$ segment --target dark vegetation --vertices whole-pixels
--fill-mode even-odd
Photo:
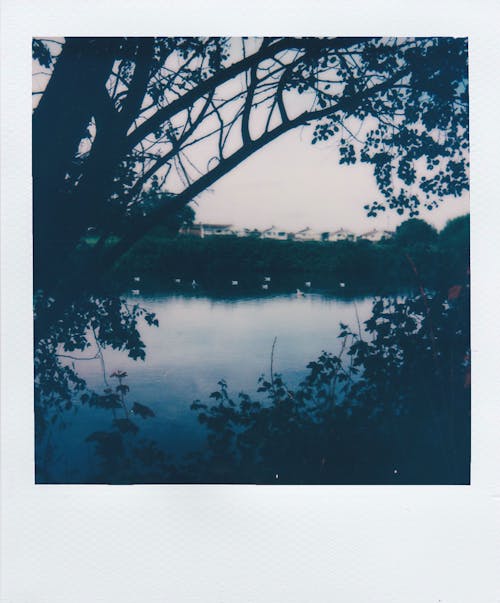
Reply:
[[[415,219],[422,203],[429,208],[468,189],[468,92],[467,41],[462,38],[283,38],[244,39],[214,38],[68,38],[57,59],[44,40],[33,41],[33,58],[47,71],[48,83],[33,114],[34,334],[36,482],[54,482],[51,471],[58,448],[58,432],[82,406],[109,412],[110,424],[86,436],[101,462],[84,481],[124,483],[205,481],[224,482],[242,481],[304,483],[467,483],[469,462],[468,289],[464,274],[468,261],[467,221],[455,222],[438,236],[419,224],[419,235],[412,239],[412,225],[400,230],[393,243],[292,246],[265,241],[197,241],[172,238],[179,221],[191,219],[185,206],[254,153],[293,128],[311,126],[311,143],[337,142],[341,164],[369,163],[379,190],[378,199],[367,199],[368,216],[389,209]],[[243,393],[237,401],[228,398],[224,383],[212,395],[215,405],[194,405],[210,436],[207,448],[176,464],[166,455],[162,445],[141,437],[140,422],[155,420],[147,406],[128,404],[129,386],[123,373],[116,373],[104,392],[90,392],[74,367],[72,353],[97,348],[94,357],[102,359],[103,346],[122,350],[137,360],[146,354],[140,335],[141,321],[154,326],[156,318],[148,311],[112,293],[133,275],[147,271],[155,281],[195,272],[200,280],[228,276],[237,268],[253,279],[265,272],[289,274],[354,282],[359,288],[412,283],[418,291],[406,299],[378,300],[374,306],[370,342],[342,327],[343,352],[340,358],[326,354],[311,364],[309,377],[293,392],[274,374],[261,382],[262,398],[256,400]],[[228,82],[241,86],[235,93],[228,93]],[[89,229],[97,238],[88,245]],[[363,140],[351,133],[364,131]],[[257,132],[256,121],[266,126]]]
[[[326,351],[308,365],[304,382],[292,390],[273,369],[259,380],[257,397],[242,391],[236,399],[230,398],[224,379],[206,401],[197,401],[191,406],[207,429],[207,446],[182,459],[169,455],[168,443],[141,436],[142,422],[154,420],[154,415],[147,405],[127,401],[132,384],[126,383],[127,374],[116,371],[103,392],[90,391],[73,364],[64,363],[77,350],[97,349],[94,358],[101,358],[104,346],[124,350],[134,359],[144,359],[146,351],[140,336],[141,324],[158,325],[154,315],[138,305],[113,296],[86,298],[68,308],[35,349],[36,480],[44,484],[56,480],[50,469],[58,453],[58,433],[80,408],[96,408],[111,413],[100,429],[88,434],[81,446],[90,446],[96,458],[93,471],[81,481],[100,483],[375,483],[468,483],[470,467],[470,360],[468,252],[469,216],[450,221],[440,234],[416,220],[402,224],[391,241],[378,244],[364,243],[318,244],[222,239],[203,240],[158,237],[158,246],[205,244],[237,248],[246,244],[282,250],[331,250],[362,247],[399,258],[405,271],[397,274],[397,283],[408,283],[415,293],[375,298],[372,314],[362,330],[340,325],[341,351],[337,356]],[[53,301],[40,296],[36,301],[36,312],[44,312]],[[429,274],[440,280],[428,286]]]
[[[378,199],[366,199],[369,216],[390,209],[415,218],[421,204],[433,208],[450,196],[460,196],[468,187],[468,88],[467,39],[446,37],[412,38],[197,38],[67,37],[57,58],[45,40],[33,40],[33,58],[47,73],[48,82],[33,113],[33,145],[34,290],[53,296],[60,307],[84,291],[92,291],[96,280],[106,277],[113,265],[154,227],[167,221],[244,160],[291,129],[309,126],[312,143],[336,142],[341,164],[369,163],[379,190]],[[77,251],[90,227],[98,233],[99,240],[84,256]],[[44,336],[36,327],[35,338]],[[363,130],[362,139],[352,133]]]
[[[241,392],[236,400],[228,396],[226,383],[222,380],[209,403],[195,402],[192,407],[208,430],[209,453],[199,456],[196,464],[187,467],[187,475],[181,477],[188,481],[238,483],[339,484],[468,484],[470,477],[470,377],[469,356],[470,336],[468,328],[469,296],[466,284],[451,288],[446,295],[418,295],[401,299],[377,299],[373,306],[373,314],[366,324],[367,336],[340,325],[341,351],[338,356],[326,352],[308,365],[309,373],[297,389],[290,390],[277,373],[260,379],[260,399]]]
[[[54,482],[50,465],[57,449],[57,433],[76,409],[87,406],[108,411],[110,420],[101,420],[102,428],[89,434],[81,446],[91,446],[97,456],[91,473],[82,479],[87,483],[279,483],[302,484],[467,484],[470,478],[470,381],[469,284],[465,273],[461,281],[447,290],[393,298],[376,298],[364,330],[338,325],[341,350],[337,356],[326,351],[308,365],[303,383],[292,390],[272,368],[272,355],[269,375],[260,377],[257,396],[242,392],[234,399],[228,393],[228,385],[223,379],[206,401],[195,401],[191,407],[207,430],[207,446],[181,459],[169,455],[169,443],[140,436],[143,422],[155,419],[147,405],[127,402],[133,384],[126,384],[127,375],[118,371],[109,376],[118,380],[101,393],[89,391],[72,368],[61,369],[59,355],[49,346],[63,343],[67,349],[83,348],[83,341],[70,341],[62,328],[36,356],[37,482]],[[134,336],[142,310],[135,306],[123,329],[130,333],[128,353],[141,358],[145,352]],[[108,317],[105,303],[100,317],[90,319],[97,326]],[[146,320],[151,324],[155,317],[145,314]],[[83,310],[74,308],[79,320]]]
[[[396,288],[415,286],[417,282],[415,272],[417,268],[421,282],[432,288],[450,286],[460,278],[469,262],[469,217],[464,216],[451,221],[438,235],[434,228],[422,220],[412,219],[405,222],[398,228],[393,238],[376,243],[364,240],[329,243],[264,240],[252,238],[222,237],[199,238],[183,236],[173,237],[162,227],[158,227],[133,247],[117,265],[114,276],[125,286],[132,281],[133,275],[141,275],[145,281],[141,286],[171,289],[179,291],[188,290],[193,277],[206,291],[230,289],[231,280],[238,279],[238,291],[258,290],[264,275],[272,275],[271,290],[278,291],[303,286],[304,281],[311,281],[315,288],[338,290],[339,281],[347,283],[346,293],[392,291]],[[174,278],[181,278],[183,284],[175,285]]]

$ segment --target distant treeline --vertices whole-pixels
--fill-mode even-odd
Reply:
[[[259,286],[266,275],[271,277],[271,288],[299,287],[310,280],[313,288],[336,287],[341,281],[352,291],[381,290],[398,286],[412,286],[437,287],[451,285],[462,280],[469,266],[469,215],[451,220],[440,233],[423,220],[411,219],[402,224],[391,239],[375,243],[366,240],[327,242],[302,242],[230,237],[201,238],[182,236],[173,237],[167,229],[158,227],[134,246],[115,267],[114,274],[123,283],[139,274],[143,280],[169,287],[178,279],[187,286],[194,279],[202,287],[209,289],[231,286],[231,281],[238,280],[238,287],[251,289]]]

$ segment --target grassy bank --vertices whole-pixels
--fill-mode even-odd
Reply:
[[[390,240],[374,243],[364,240],[334,242],[301,242],[229,237],[198,238],[181,236],[173,237],[158,228],[136,244],[115,267],[114,276],[121,282],[128,282],[136,275],[140,275],[143,280],[169,286],[177,279],[190,283],[193,278],[205,288],[230,286],[232,280],[237,280],[240,287],[259,287],[266,275],[272,277],[272,287],[298,286],[310,280],[314,287],[333,287],[344,281],[353,290],[379,290],[401,286],[413,286],[419,284],[429,287],[447,286],[461,280],[468,266],[469,256],[468,221],[459,218],[460,223],[453,222],[440,233],[426,241],[412,241],[396,236]]]

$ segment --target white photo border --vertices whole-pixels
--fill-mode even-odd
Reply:
[[[1,325],[1,600],[10,603],[166,602],[319,602],[492,603],[500,600],[500,470],[499,466],[500,378],[495,343],[499,339],[498,216],[498,102],[500,98],[499,3],[492,0],[421,0],[414,2],[343,0],[255,0],[251,3],[223,0],[99,0],[3,0],[1,8]],[[472,341],[472,485],[444,487],[242,486],[34,486],[33,463],[31,225],[31,37],[45,35],[209,35],[440,35],[469,37],[470,49],[471,103]]]

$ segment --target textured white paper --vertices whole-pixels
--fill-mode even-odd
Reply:
[[[311,0],[307,1],[159,0],[3,0],[1,30],[1,285],[1,518],[2,522],[1,601],[7,603],[160,603],[309,602],[370,603],[492,603],[500,601],[500,365],[498,356],[500,300],[498,243],[500,190],[499,116],[500,84],[499,1],[420,0],[416,2]],[[31,113],[31,38],[35,35],[125,35],[279,35],[457,35],[470,37],[471,93],[471,154],[473,385],[472,486],[466,487],[121,486],[34,486],[33,467],[30,145]]]

